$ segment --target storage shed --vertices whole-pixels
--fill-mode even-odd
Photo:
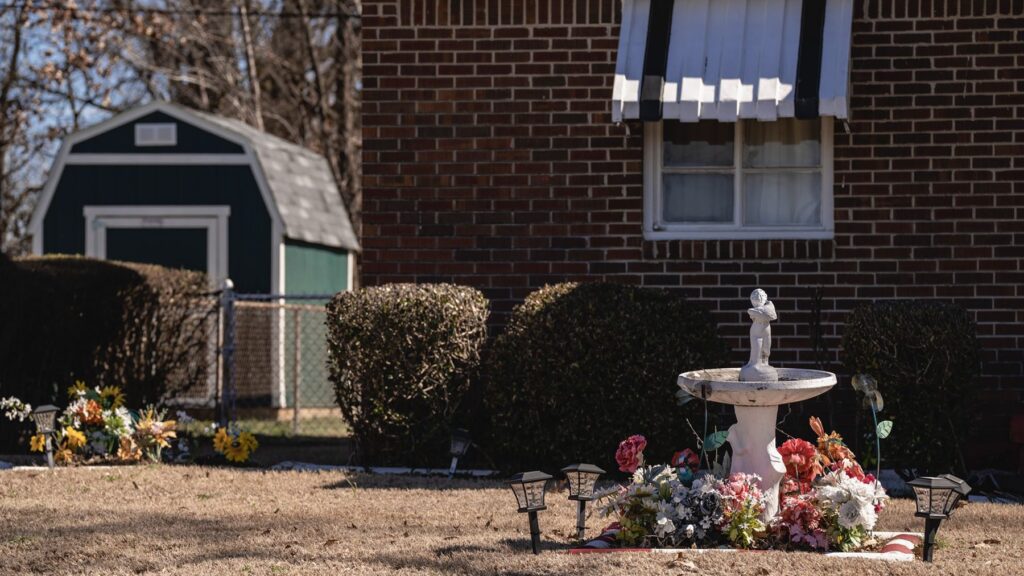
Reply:
[[[332,293],[351,288],[355,253],[360,248],[325,157],[237,121],[159,101],[121,113],[101,123],[69,135],[59,151],[32,219],[33,251],[38,254],[61,253],[156,264],[206,271],[214,284],[230,276],[238,292],[283,294]]]

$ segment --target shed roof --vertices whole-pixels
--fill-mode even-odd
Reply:
[[[198,117],[236,134],[247,142],[256,156],[283,221],[285,236],[296,240],[359,251],[359,244],[327,161],[322,155],[236,120],[173,105],[178,110]]]

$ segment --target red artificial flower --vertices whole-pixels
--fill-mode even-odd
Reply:
[[[671,465],[676,468],[687,468],[695,473],[699,470],[700,460],[699,455],[692,450],[688,448],[681,451],[675,452],[671,461]]]
[[[804,440],[795,438],[786,441],[778,448],[788,475],[794,478],[801,486],[801,492],[805,492],[804,485],[808,487],[815,478],[823,472],[818,451],[814,445]]]
[[[616,452],[615,458],[619,466],[620,471],[632,473],[643,464],[643,451],[647,444],[646,438],[641,435],[632,435],[620,443]]]

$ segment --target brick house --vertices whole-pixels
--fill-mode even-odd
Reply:
[[[757,285],[768,291],[784,319],[776,330],[779,363],[813,364],[817,353],[810,337],[814,293],[820,290],[824,339],[830,366],[836,369],[843,318],[858,303],[897,298],[957,300],[974,313],[983,350],[984,444],[972,451],[975,465],[1014,466],[1007,425],[1024,396],[1024,0],[824,0],[803,6],[799,0],[717,0],[661,2],[645,0],[364,0],[364,148],[363,279],[366,284],[446,281],[478,286],[492,299],[497,323],[532,289],[566,280],[608,281],[672,288],[712,308],[740,363],[744,355],[746,295]],[[703,67],[704,87],[688,84],[693,66]]]

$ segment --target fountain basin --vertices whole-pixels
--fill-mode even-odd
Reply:
[[[834,373],[812,369],[776,368],[779,377],[779,381],[739,381],[740,368],[716,368],[691,371],[680,374],[677,381],[679,386],[694,396],[708,401],[739,406],[775,406],[802,401],[823,394],[833,387],[837,381]]]

